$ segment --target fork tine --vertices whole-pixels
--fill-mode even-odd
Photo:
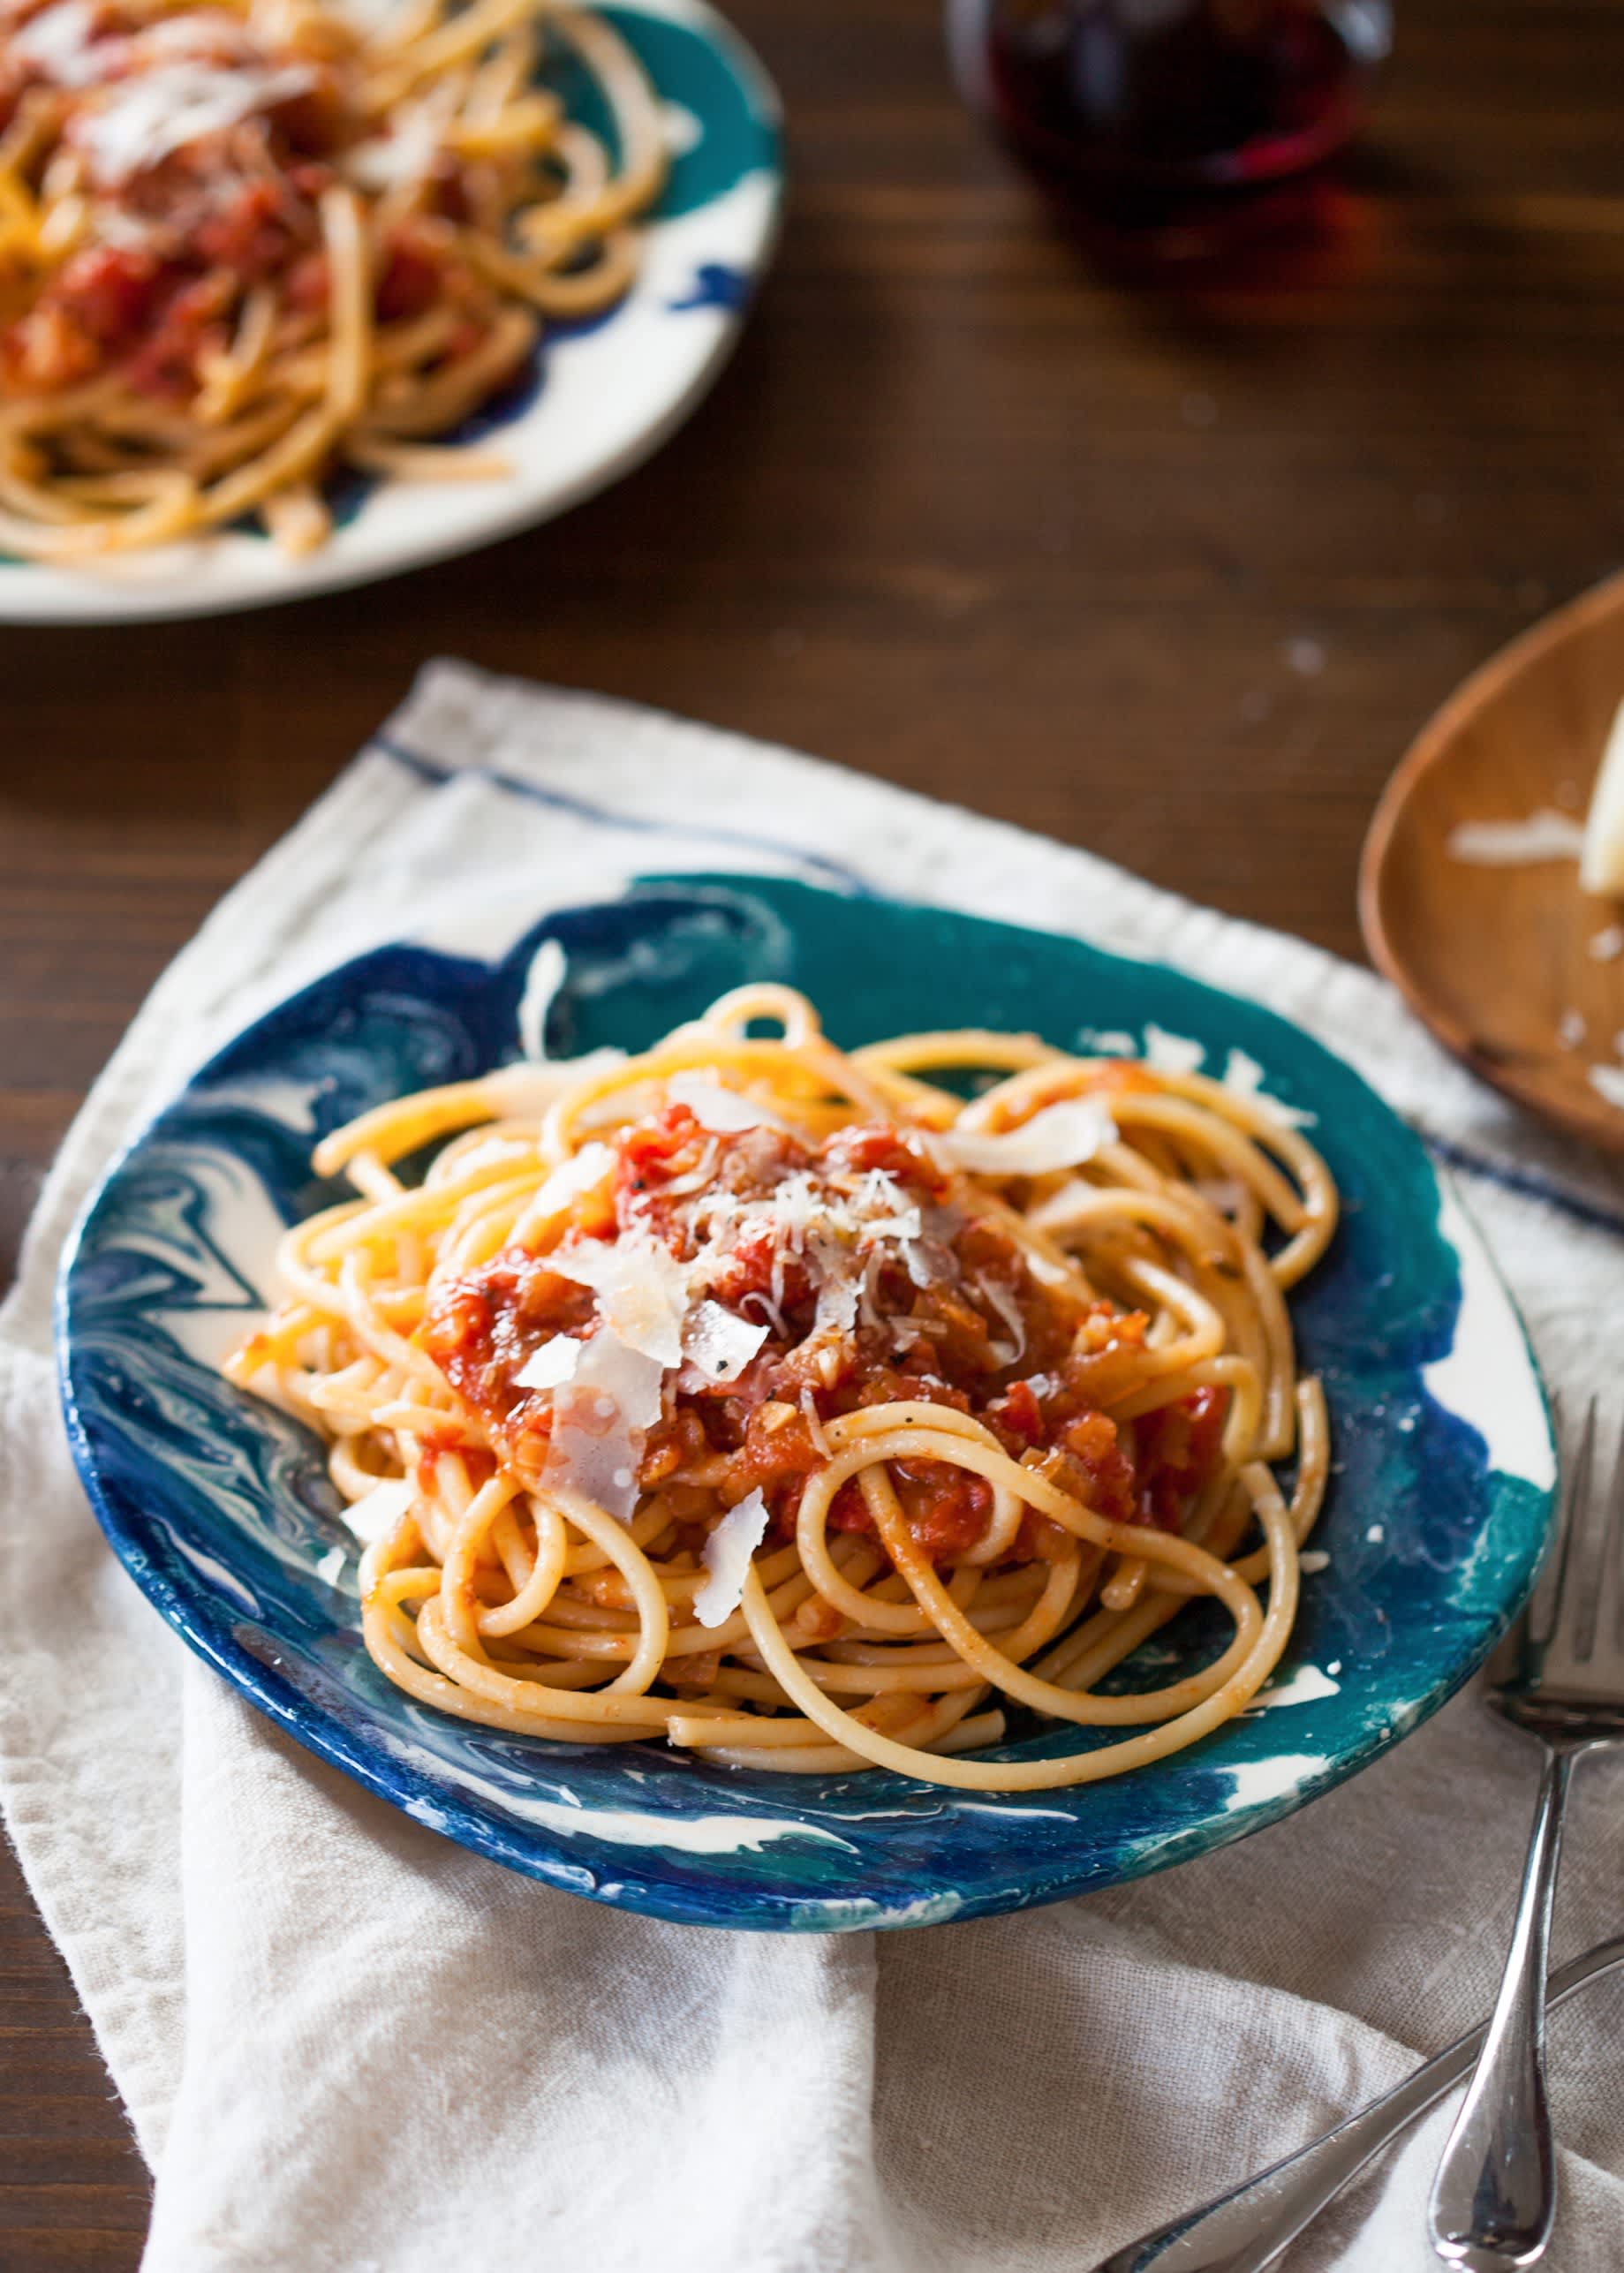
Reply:
[[[1589,1404],[1578,1449],[1567,1470],[1560,1512],[1558,1534],[1525,1614],[1524,1635],[1527,1644],[1538,1650],[1549,1646],[1560,1620],[1579,1517],[1588,1500],[1596,1428],[1596,1404],[1593,1398]]]
[[[1553,1622],[1553,1609],[1571,1497],[1571,1467],[1564,1450],[1567,1441],[1566,1414],[1561,1392],[1552,1389],[1548,1397],[1550,1423],[1556,1452],[1558,1495],[1555,1522],[1541,1554],[1527,1603],[1502,1647],[1502,1651],[1514,1643],[1520,1649],[1533,1644],[1535,1635]]]
[[[1568,1527],[1570,1565],[1567,1581],[1571,1589],[1570,1654],[1576,1663],[1587,1663],[1593,1654],[1597,1640],[1609,1539],[1608,1512],[1602,1491],[1595,1486],[1598,1404],[1593,1398],[1589,1407],[1582,1448],[1583,1476],[1576,1479],[1573,1514]],[[1562,1605],[1558,1603],[1559,1631],[1562,1621]]]
[[[1624,1417],[1622,1416],[1608,1497],[1608,1523],[1613,1552],[1613,1633],[1614,1648],[1624,1654]]]

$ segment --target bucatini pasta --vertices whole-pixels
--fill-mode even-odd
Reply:
[[[291,554],[319,547],[331,525],[322,484],[336,467],[415,480],[501,478],[501,455],[486,446],[434,447],[525,367],[548,321],[598,312],[625,292],[638,263],[638,218],[658,195],[667,171],[662,112],[641,66],[603,17],[541,0],[404,0],[370,20],[308,0],[0,0],[0,548],[38,562],[86,565],[254,517]],[[536,78],[552,46],[570,50],[597,82],[614,123],[615,156]]]
[[[365,1640],[382,1672],[417,1698],[479,1723],[576,1741],[662,1738],[723,1763],[813,1772],[879,1764],[956,1786],[1008,1791],[1074,1784],[1150,1764],[1241,1711],[1278,1662],[1295,1615],[1300,1546],[1317,1514],[1328,1464],[1321,1388],[1296,1374],[1286,1297],[1332,1236],[1337,1195],[1319,1155],[1269,1102],[1129,1061],[1075,1058],[1023,1035],[928,1032],[842,1053],[802,995],[761,985],[730,995],[638,1057],[525,1066],[386,1105],[323,1139],[313,1163],[359,1195],[292,1229],[281,1253],[286,1301],[228,1370],[314,1424],[362,1537]],[[1211,1597],[1233,1629],[1212,1660],[1145,1692],[1107,1695],[1101,1680],[1194,1597]],[[1059,1757],[991,1760],[1008,1703],[1109,1738]],[[408,1184],[392,1165],[436,1145],[427,1174]],[[1288,1499],[1270,1463],[1295,1461]]]

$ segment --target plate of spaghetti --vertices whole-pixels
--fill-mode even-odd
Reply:
[[[1418,1142],[1348,1069],[1284,1020],[1182,975],[1060,938],[770,877],[646,878],[539,918],[492,906],[344,964],[246,1030],[134,1143],[88,1205],[61,1279],[60,1352],[69,1431],[101,1522],[135,1579],[190,1643],[301,1741],[434,1829],[560,1887],[691,1922],[820,1929],[928,1922],[1037,1903],[1162,1867],[1274,1821],[1378,1756],[1467,1678],[1522,1598],[1545,1539],[1555,1469],[1544,1397],[1515,1314],[1467,1217]]]
[[[721,368],[772,245],[780,188],[774,93],[752,54],[700,0],[574,8],[548,0],[0,0],[0,620],[84,621],[209,614],[356,584],[469,549],[562,511],[633,466],[674,429]]]

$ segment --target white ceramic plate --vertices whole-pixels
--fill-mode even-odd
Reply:
[[[553,517],[609,484],[648,457],[694,407],[725,361],[772,249],[782,188],[776,92],[755,55],[703,0],[637,0],[602,10],[638,52],[667,103],[673,161],[671,177],[647,232],[643,263],[632,291],[606,318],[550,333],[531,376],[493,416],[472,421],[465,438],[510,460],[509,476],[475,483],[357,483],[329,543],[310,558],[288,560],[260,534],[235,529],[89,570],[47,567],[0,556],[0,621],[87,623],[205,615],[270,604],[361,584],[471,550]]]

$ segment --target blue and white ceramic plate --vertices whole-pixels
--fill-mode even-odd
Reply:
[[[255,531],[237,528],[87,570],[67,570],[0,556],[0,621],[83,623],[193,616],[238,610],[361,584],[472,549],[555,516],[613,482],[653,452],[696,405],[728,357],[773,245],[782,189],[777,93],[753,52],[703,0],[613,0],[601,10],[636,51],[665,102],[672,162],[668,185],[646,229],[642,265],[630,293],[604,317],[550,327],[530,370],[450,439],[502,455],[512,469],[506,477],[465,482],[348,481],[338,501],[337,525],[323,548],[305,559],[288,559]],[[587,77],[560,64],[544,72],[571,109],[613,145],[613,126]]]
[[[184,1639],[296,1738],[432,1829],[557,1887],[678,1921],[766,1929],[839,1929],[930,1922],[1039,1904],[1162,1868],[1270,1824],[1375,1758],[1443,1703],[1483,1658],[1525,1593],[1546,1532],[1555,1464],[1545,1401],[1518,1319],[1472,1225],[1414,1136],[1348,1067],[1281,1018],[1158,965],[1122,960],[1066,939],[770,879],[688,876],[644,880],[535,921],[485,910],[456,945],[393,944],[350,962],[257,1022],[214,1060],[114,1166],[89,1205],[63,1270],[59,1319],[63,1390],[75,1455],[106,1532],[136,1581]],[[533,955],[551,940],[563,946],[568,978],[548,1016],[549,1053],[645,1044],[734,984],[769,977],[806,989],[846,1045],[924,1025],[1037,1029],[1060,1046],[1176,1047],[1307,1116],[1344,1192],[1344,1220],[1330,1254],[1293,1300],[1303,1360],[1326,1379],[1333,1429],[1334,1476],[1289,1658],[1255,1710],[1167,1763],[1111,1782],[1032,1796],[962,1796],[876,1771],[816,1779],[713,1767],[654,1745],[595,1749],[485,1731],[416,1703],[383,1681],[361,1646],[353,1550],[313,1436],[219,1378],[216,1360],[255,1322],[280,1227],[337,1196],[310,1177],[309,1150],[326,1129],[397,1093],[476,1074],[517,1054],[517,1013]],[[1031,1723],[999,1750],[1024,1759],[1071,1750],[1080,1732]],[[1159,1638],[1158,1665],[1215,1644],[1198,1607]]]

